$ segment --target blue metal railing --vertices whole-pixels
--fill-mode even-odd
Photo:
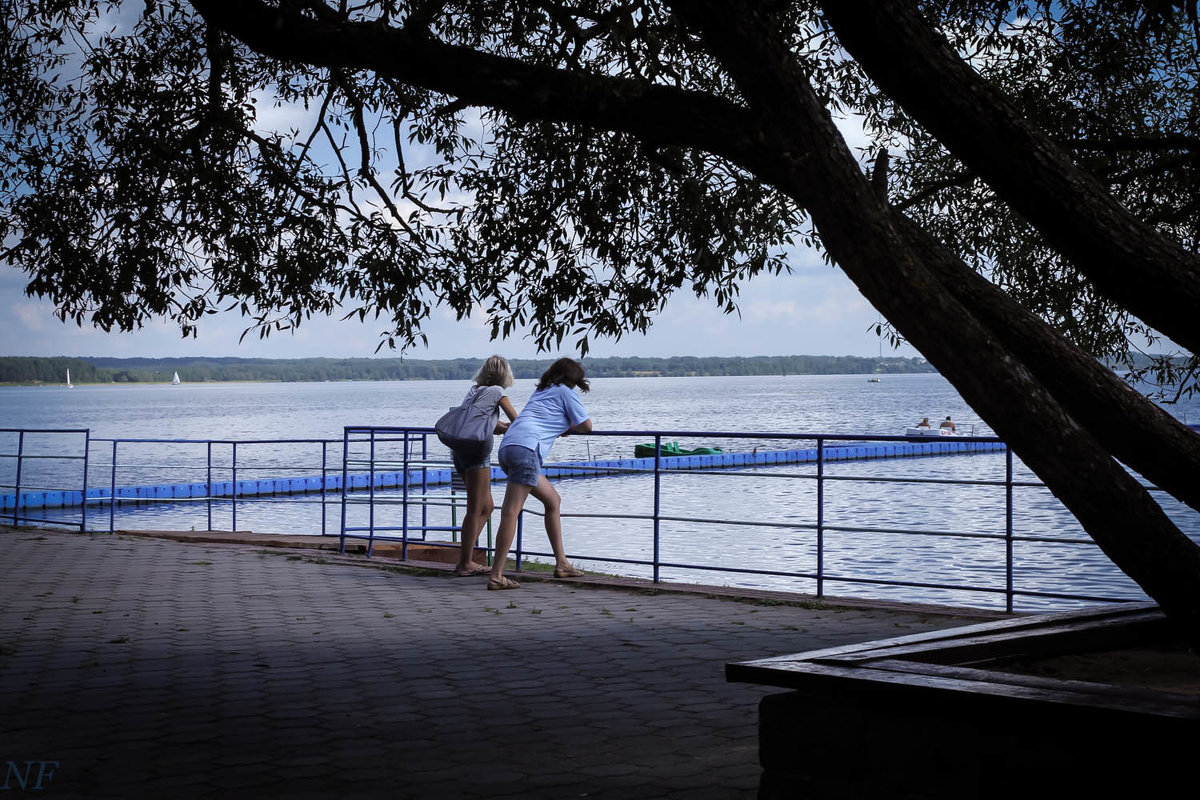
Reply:
[[[0,484],[2,488],[14,490],[12,494],[0,494],[0,506],[5,519],[12,519],[14,525],[24,522],[64,525],[88,531],[90,510],[107,506],[107,533],[116,530],[117,507],[153,503],[193,506],[204,504],[205,529],[217,529],[213,512],[219,508],[228,514],[230,530],[237,530],[239,509],[249,504],[278,502],[281,496],[288,496],[289,502],[310,502],[321,507],[319,534],[329,535],[327,508],[340,501],[340,484],[329,465],[329,448],[341,444],[341,439],[207,440],[145,438],[111,439],[91,438],[88,431],[28,430],[0,429],[0,434],[15,434],[15,452],[0,452],[0,459],[14,462],[15,484]],[[73,475],[60,468],[55,476],[60,482],[51,487],[29,485],[23,478],[28,463],[39,461],[80,461],[82,469]],[[26,445],[28,437],[70,433],[83,438],[78,454],[30,453]],[[29,511],[34,508],[78,509],[78,515],[34,516]],[[280,449],[309,449],[310,455],[291,462],[279,456]],[[320,494],[316,501],[295,500],[292,495]],[[147,452],[161,464],[138,459],[137,451]],[[175,475],[176,483],[161,483],[164,475]],[[255,478],[246,476],[266,474],[271,477]],[[247,459],[247,450],[259,452]]]
[[[547,473],[556,478],[609,476],[623,481],[618,500],[599,512],[570,502],[562,517],[578,521],[568,538],[572,559],[630,569],[653,580],[691,580],[710,574],[811,582],[817,597],[852,587],[885,587],[997,597],[1011,613],[1018,598],[1093,602],[1132,599],[1050,583],[1019,586],[1018,551],[1033,543],[1096,547],[1086,535],[1049,535],[1048,531],[1017,533],[1013,512],[1020,508],[1015,491],[1045,488],[1037,480],[1017,478],[1012,454],[995,437],[961,437],[933,442],[902,436],[681,431],[603,431],[575,440],[588,443],[588,458],[547,464]],[[264,505],[288,518],[274,527],[329,536],[336,529],[343,549],[348,539],[366,539],[368,555],[379,540],[400,543],[400,558],[409,558],[408,544],[438,532],[456,538],[460,497],[439,489],[452,483],[448,458],[428,427],[346,427],[342,439],[246,440],[93,439],[87,430],[34,431],[0,430],[15,435],[13,453],[0,453],[0,458],[15,459],[14,495],[3,499],[3,514],[15,524],[63,524],[83,530],[103,519],[90,512],[107,507],[107,531],[116,531],[118,506],[128,505],[132,512],[151,503],[167,504],[155,514],[173,521],[156,527],[178,527],[179,516],[203,502],[203,528],[237,530],[243,518],[258,518]],[[891,556],[931,539],[939,552],[950,552],[955,541],[1000,541],[1004,555],[996,557],[996,583],[977,579],[980,572],[957,570],[937,580],[902,567],[887,575],[845,558],[845,542],[877,539]],[[920,528],[911,513],[897,521],[886,512],[904,503],[895,492],[968,486],[1002,493],[1002,500],[987,500],[987,527]],[[936,452],[990,450],[1003,458],[1003,476],[979,478],[898,475],[896,469],[865,466],[867,461]],[[78,517],[32,516],[20,500],[30,488],[55,493],[28,481],[28,466],[47,462],[80,466],[74,489],[55,482],[59,505],[78,508]],[[767,535],[804,555],[789,562],[755,563],[735,546],[706,562],[700,555],[711,534],[738,541]],[[769,516],[762,520],[720,512],[718,497],[738,496],[739,490],[767,498],[801,496],[790,505],[755,501]],[[686,438],[733,443],[728,454],[679,458],[663,450],[664,441]],[[656,453],[650,458],[589,458],[593,443],[612,452],[630,452],[630,440],[653,440]],[[551,554],[526,548],[522,515],[512,553],[518,566]],[[846,497],[869,497],[876,504],[862,514],[868,525],[846,515]],[[703,481],[719,476],[719,491],[678,488],[682,475]],[[139,486],[121,484],[172,474],[191,478],[185,482]],[[599,546],[575,534],[576,529],[596,523],[604,526]],[[320,507],[320,525],[291,513],[307,505]],[[692,492],[687,503],[703,508],[698,514],[675,510],[680,493]],[[31,438],[56,436],[60,445],[30,448]],[[815,447],[767,449],[771,442]],[[88,470],[98,465],[99,485],[89,482]],[[969,474],[968,462],[959,462],[955,475]],[[330,457],[330,447],[341,447],[340,463]],[[636,530],[646,526],[649,542]],[[316,502],[301,496],[320,493]],[[493,480],[504,478],[496,467]]]
[[[90,431],[86,429],[45,429],[35,430],[0,428],[0,437],[16,436],[15,452],[0,452],[0,461],[12,464],[13,483],[0,483],[0,490],[12,490],[11,516],[14,527],[24,523],[56,523],[52,518],[33,516],[29,511],[30,505],[19,502],[23,495],[35,494],[65,497],[77,486],[86,486],[90,448]],[[28,470],[30,464],[61,466],[66,468],[43,470],[43,474],[30,476]],[[64,438],[76,440],[74,451],[57,452]],[[77,462],[80,468],[77,484],[70,484],[71,469]],[[86,508],[82,508],[77,528],[86,531]],[[42,448],[35,447],[38,439],[46,440]],[[10,507],[6,502],[5,511]]]
[[[1072,591],[1017,587],[1016,576],[1016,543],[1095,546],[1087,536],[1019,535],[1014,529],[1014,489],[1045,488],[1038,480],[1017,480],[1012,453],[995,437],[955,437],[933,442],[934,446],[1002,450],[1005,474],[999,479],[966,480],[946,478],[833,475],[827,469],[830,464],[856,458],[883,458],[900,455],[905,447],[930,444],[925,437],[687,431],[594,431],[589,437],[654,438],[655,456],[647,459],[618,459],[547,464],[550,476],[638,475],[651,477],[651,509],[649,514],[611,512],[601,513],[562,513],[564,519],[599,519],[611,522],[649,521],[652,539],[649,559],[624,557],[609,553],[571,552],[572,559],[649,567],[651,580],[662,581],[664,570],[808,579],[814,582],[816,597],[827,597],[828,585],[870,585],[1002,596],[1005,610],[1012,613],[1018,597],[1095,602],[1141,599]],[[831,487],[845,483],[858,486],[908,485],[994,487],[1003,490],[1003,507],[998,517],[1000,531],[931,530],[908,527],[851,525],[829,518],[827,492]],[[944,580],[919,580],[912,576],[878,577],[835,572],[826,561],[829,536],[843,537],[856,534],[931,537],[941,540],[989,540],[1003,543],[1003,585],[967,584]],[[812,522],[762,521],[668,514],[663,511],[664,477],[685,470],[688,475],[715,475],[813,481],[815,485],[815,508]],[[815,568],[809,571],[769,569],[740,564],[703,564],[664,558],[662,531],[667,522],[704,526],[771,528],[786,531],[811,531],[814,537]],[[700,456],[685,464],[679,458],[665,456],[662,446],[666,438],[704,440],[815,442],[815,449],[777,452],[755,453],[759,458]],[[411,483],[428,479],[429,470],[446,466],[406,459],[401,503],[403,524],[381,527],[373,516],[368,527],[344,525],[341,537],[390,538],[398,529],[401,540],[436,528],[424,523],[409,525],[408,510],[413,505],[428,513],[423,494],[409,493]],[[407,427],[346,428],[347,442],[360,435],[374,442],[380,436],[413,437],[430,435],[432,429]],[[797,462],[814,464],[815,472],[765,475],[757,470],[774,465]],[[518,569],[527,557],[548,557],[549,553],[530,550],[523,545],[523,514],[512,553]],[[493,480],[503,476],[494,468]],[[349,493],[342,499],[352,503]]]

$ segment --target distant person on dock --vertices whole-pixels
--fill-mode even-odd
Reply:
[[[952,421],[950,416],[947,416],[944,421],[941,422],[939,427],[943,429],[948,429],[952,432],[956,432],[956,424]]]
[[[489,572],[489,568],[473,561],[478,536],[494,510],[494,502],[491,490],[491,467],[490,458],[493,442],[490,438],[483,449],[464,453],[451,448],[454,469],[462,478],[466,487],[467,505],[461,528],[461,550],[455,570],[457,576],[483,575]],[[510,424],[499,419],[499,413],[502,409],[510,421],[517,418],[518,414],[505,392],[515,382],[511,367],[507,359],[495,354],[485,361],[473,378],[474,383],[462,402],[470,403],[495,419],[495,433],[504,433]]]
[[[927,429],[931,427],[930,422],[928,417],[925,417],[914,427],[919,428],[925,428]]]
[[[588,433],[593,429],[592,421],[575,390],[588,391],[590,387],[581,363],[569,358],[561,358],[553,363],[541,377],[535,391],[505,434],[498,452],[498,462],[508,477],[493,562],[487,585],[488,590],[517,589],[521,584],[504,576],[503,571],[508,552],[514,540],[518,518],[529,495],[536,497],[544,505],[544,525],[555,559],[554,577],[577,577],[585,574],[567,561],[562,540],[559,494],[542,473],[542,466],[556,438],[573,433]]]

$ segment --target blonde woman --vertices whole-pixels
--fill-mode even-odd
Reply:
[[[494,510],[494,502],[491,491],[491,468],[490,457],[494,440],[488,439],[484,448],[461,452],[452,448],[451,452],[455,471],[462,477],[466,488],[467,507],[461,528],[461,548],[455,572],[458,576],[484,575],[490,571],[487,566],[476,563],[473,559],[479,535]],[[507,359],[494,354],[485,361],[473,378],[474,383],[464,399],[464,404],[469,403],[493,416],[495,420],[495,433],[504,433],[510,424],[499,419],[499,413],[502,409],[510,421],[517,419],[517,412],[505,392],[515,382],[511,367]]]

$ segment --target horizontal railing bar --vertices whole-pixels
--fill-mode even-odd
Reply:
[[[459,530],[448,526],[423,526],[410,524],[406,527],[402,525],[388,526],[347,526],[345,530],[349,536],[352,532],[367,532],[368,535],[354,538],[369,538],[405,541],[404,537],[386,537],[381,535],[380,531],[440,531]],[[425,542],[418,539],[419,544],[439,544],[432,542]],[[375,532],[373,537],[369,534],[372,530]],[[408,541],[413,540],[410,536]]]
[[[1004,533],[860,527],[824,524],[823,529],[830,532],[914,535],[954,538],[976,538],[1002,542],[1007,538]],[[768,521],[685,517],[659,514],[658,519],[664,521],[717,525],[814,530],[819,526],[811,523],[792,523]],[[561,518],[654,520],[653,514],[609,514],[578,512],[560,512]],[[1040,537],[1029,535],[1013,535],[1013,542],[1031,542],[1061,544],[1095,544],[1091,539],[1066,539],[1055,537]],[[526,508],[523,513],[543,517],[545,513],[535,508]],[[404,505],[403,498],[389,497],[389,504]],[[419,499],[409,495],[409,503],[420,505]],[[363,497],[361,502],[370,502],[369,498]],[[376,495],[376,503],[383,499]]]
[[[32,485],[23,483],[19,486],[22,494],[43,492],[46,493],[64,493],[73,492],[78,493],[78,488],[66,487]],[[15,489],[19,487],[15,484],[0,484],[0,488]]]
[[[1013,594],[1021,597],[1083,601],[1101,603],[1115,602],[1119,603],[1144,602],[1145,597],[1121,597],[1085,595],[1049,592],[1041,592],[1034,590],[1014,590]]]
[[[90,505],[107,505],[115,501],[116,505],[170,505],[200,502],[231,503],[235,499],[233,495],[205,495],[170,497],[127,497],[119,496],[115,498],[107,496],[89,496],[85,501]],[[256,494],[237,494],[236,499],[238,504],[255,503],[338,504],[342,503],[340,490],[332,490],[323,496],[317,493],[260,495]],[[0,521],[4,517],[0,513]]]
[[[979,480],[905,477],[891,478],[883,477],[830,475],[826,473],[823,477],[826,481],[841,482],[855,482],[901,484],[927,484],[1002,487],[1006,485],[1004,480]]]
[[[1003,480],[973,480],[938,478],[899,477],[893,478],[866,476],[842,476],[826,474],[820,477],[815,473],[783,472],[767,472],[763,470],[775,467],[777,463],[761,464],[740,464],[721,469],[699,469],[686,466],[662,467],[657,471],[663,475],[680,476],[701,476],[782,479],[815,479],[819,477],[831,481],[875,483],[956,485],[972,485],[992,487],[1001,487],[1007,485]],[[548,463],[543,466],[547,469],[585,473],[654,475],[656,471],[651,467],[619,467],[600,464],[606,459],[600,458],[590,465],[572,462]],[[844,463],[830,460],[826,466]],[[1033,487],[1041,487],[1043,484],[1026,484]]]
[[[823,580],[835,582],[893,586],[901,588],[926,588],[953,591],[998,594],[1005,594],[1007,590],[1000,588],[967,586],[929,582],[892,581],[887,579],[861,578],[845,576],[832,576],[826,572]],[[818,576],[811,573],[793,572],[752,568],[728,567],[713,565],[676,563],[667,561],[659,561],[659,566],[665,568],[737,574],[763,575],[777,577],[790,577],[806,580],[816,580]],[[653,562],[624,558],[594,556],[575,553],[572,558],[579,561],[594,561],[616,563],[630,563],[645,566],[653,566]],[[525,550],[522,555],[546,558],[553,557],[552,553],[542,551]]]
[[[80,455],[41,455],[24,453],[22,454],[0,454],[0,457],[27,460],[62,460],[66,461],[73,460],[85,460],[86,456]]]
[[[107,443],[158,444],[201,444],[226,445],[230,446],[296,444],[317,444],[340,445],[344,442],[341,438],[333,439],[291,439],[287,438],[279,439],[172,439],[162,438],[94,438],[90,440],[93,444],[103,442]]]
[[[572,436],[600,437],[681,438],[698,438],[713,439],[724,438],[793,441],[806,440],[880,442],[889,441],[919,443],[932,443],[941,441],[966,442],[983,442],[1004,443],[999,437],[986,435],[922,436],[913,436],[889,434],[837,434],[802,432],[790,433],[742,431],[664,431],[642,430],[594,430],[586,434],[572,434]],[[348,433],[364,433],[369,431],[395,433],[435,434],[434,428],[423,426],[402,427],[390,426],[348,426],[343,429]],[[369,438],[349,440],[352,442],[369,442]]]

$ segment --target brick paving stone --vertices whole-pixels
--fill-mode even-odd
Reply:
[[[312,797],[613,798],[751,798],[758,784],[756,725],[758,700],[770,689],[724,683],[724,663],[967,623],[965,619],[899,611],[754,605],[698,595],[529,579],[518,593],[487,593],[484,582],[363,568],[364,559],[263,551],[251,544],[201,545],[146,538],[0,529],[0,758],[60,759],[51,797]]]

